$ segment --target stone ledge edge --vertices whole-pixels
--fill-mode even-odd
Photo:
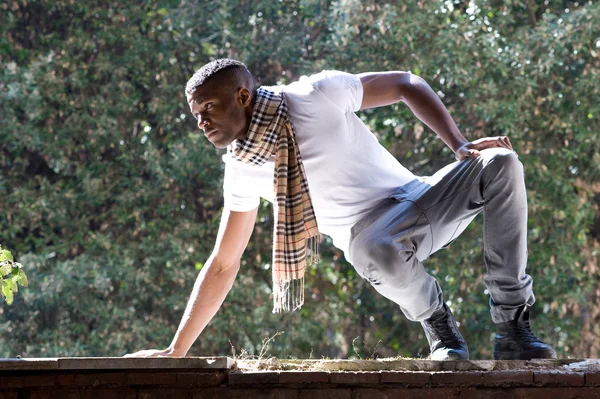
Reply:
[[[193,357],[171,358],[134,358],[112,357],[77,357],[73,358],[0,358],[0,371],[59,370],[113,370],[136,369],[193,369],[220,370],[229,370],[235,367],[235,360],[229,357]]]
[[[566,372],[600,372],[600,359],[568,359],[517,361],[474,360],[464,361],[439,361],[404,359],[354,360],[340,360],[290,359],[280,360],[275,358],[260,360],[245,360],[225,357],[143,358],[103,357],[76,357],[74,358],[18,358],[0,359],[0,371],[69,370],[181,369],[214,370],[223,370],[243,372],[270,371],[304,371],[308,372],[323,371],[333,372],[390,371],[453,372],[539,370],[554,370]]]

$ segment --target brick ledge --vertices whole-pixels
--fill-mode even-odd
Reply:
[[[600,398],[600,359],[566,359],[524,362],[471,361],[453,362],[437,362],[424,360],[388,359],[369,361],[337,360],[291,360],[245,361],[228,358],[189,358],[148,359],[113,358],[0,359],[0,399],[69,399],[88,398],[162,399],[166,398],[203,399],[280,399],[389,399],[393,398],[438,399],[449,397],[472,398],[529,398],[552,399]],[[242,362],[256,368],[244,370]],[[263,367],[281,368],[277,370],[258,370]],[[313,370],[301,369],[307,363]],[[326,369],[316,371],[319,364]],[[370,369],[360,371],[355,368]]]

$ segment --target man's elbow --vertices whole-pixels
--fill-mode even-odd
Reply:
[[[232,273],[236,274],[239,272],[241,264],[241,258],[232,258],[224,256],[219,256],[218,254],[211,257],[210,266],[213,270],[219,273]]]
[[[425,86],[428,86],[427,82],[421,77],[410,72],[402,72],[398,79],[398,86],[400,93],[401,100],[404,101],[412,95],[420,90]]]

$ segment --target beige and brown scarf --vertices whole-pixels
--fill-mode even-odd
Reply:
[[[273,275],[274,313],[285,311],[294,311],[304,304],[304,274],[307,263],[318,262],[318,241],[320,237],[311,201],[308,185],[293,126],[289,118],[286,102],[281,92],[282,86],[266,87],[259,87],[247,138],[234,141],[228,148],[230,155],[238,161],[261,166],[275,154],[274,193],[274,209],[275,223],[273,243]]]

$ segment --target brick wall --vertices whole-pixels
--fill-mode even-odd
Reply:
[[[135,364],[127,359],[119,359],[112,363],[105,359],[73,361],[69,363],[44,364],[30,365],[14,362],[8,365],[0,363],[0,399],[74,399],[78,398],[103,399],[113,398],[134,399],[180,398],[185,399],[233,398],[240,399],[375,399],[408,398],[422,399],[463,398],[527,398],[553,399],[600,398],[600,363],[591,363],[591,367],[571,367],[559,363],[533,367],[524,363],[502,368],[492,362],[476,370],[465,370],[466,367],[455,367],[459,362],[430,362],[437,370],[415,363],[413,368],[426,370],[416,371],[401,370],[355,371],[328,370],[324,371],[277,370],[265,371],[241,370],[231,361],[201,365],[193,359],[137,359]]]

